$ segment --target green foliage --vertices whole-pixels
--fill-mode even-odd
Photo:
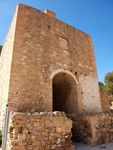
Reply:
[[[99,83],[99,87],[101,91],[104,90],[106,91],[109,96],[113,96],[113,70],[112,72],[108,72],[105,76],[104,81],[104,83],[100,82]],[[103,84],[105,83],[105,85]]]
[[[113,71],[110,73],[109,71],[105,76],[105,80],[104,78],[105,86],[105,91],[109,94],[107,95],[113,96]]]
[[[105,84],[112,82],[113,84],[113,70],[111,73],[109,72],[106,74],[104,80]]]
[[[105,86],[104,83],[100,82],[99,83],[99,87],[101,91],[104,90],[105,90]]]

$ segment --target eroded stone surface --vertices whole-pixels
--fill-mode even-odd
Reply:
[[[10,117],[9,132],[8,137],[8,141],[7,150],[23,150],[34,149],[32,150],[39,149],[50,149],[55,149],[55,150],[59,149],[66,150],[70,150],[73,148],[71,139],[72,133],[71,134],[72,123],[71,119],[67,118],[64,114],[64,112],[54,112],[52,113],[32,113],[34,114],[26,113],[11,113]],[[36,123],[40,124],[40,126],[35,126]]]
[[[82,91],[82,98],[84,110],[86,112],[101,112],[102,110],[100,98],[100,93],[97,91],[99,91],[99,87],[97,78],[95,78],[91,75],[85,75],[87,76],[80,75],[79,78],[80,83]]]

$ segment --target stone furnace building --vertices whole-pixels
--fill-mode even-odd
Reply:
[[[29,112],[33,113],[38,112],[38,113],[42,112],[63,111],[67,114],[86,113],[98,113],[102,111],[100,99],[100,96],[98,83],[96,66],[92,39],[89,35],[57,19],[56,18],[56,14],[48,10],[47,9],[44,13],[38,10],[22,4],[18,4],[17,8],[7,36],[3,47],[0,59],[0,101],[1,103],[0,108],[0,112],[1,128],[5,109],[5,105],[9,103],[9,111],[16,112],[21,112],[25,113]],[[19,126],[18,134],[22,133],[26,134],[30,133]],[[57,132],[61,133],[61,128]],[[24,147],[20,147],[24,150],[25,148],[25,144]],[[56,124],[54,122],[55,126],[57,131]],[[15,131],[17,136],[16,127]],[[18,118],[22,120],[22,117]],[[69,129],[71,128],[69,125]]]
[[[56,18],[54,13],[47,11],[44,13],[38,10],[22,4],[19,4],[17,8],[6,39],[2,51],[0,61],[0,98],[1,102],[0,109],[2,114],[4,111],[4,105],[8,103],[11,111],[30,112],[57,111],[63,111],[67,113],[76,113],[85,111],[88,112],[101,112],[101,108],[97,74],[95,59],[92,41],[91,37],[87,34],[57,19]]]

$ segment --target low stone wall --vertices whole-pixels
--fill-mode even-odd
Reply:
[[[48,113],[44,112],[43,113],[39,113],[35,112],[37,113],[10,113],[9,133],[8,137],[7,150],[50,150],[54,149],[56,150],[58,149],[63,150],[74,149],[74,146],[70,144],[72,143],[71,140],[72,132],[71,134],[72,123],[71,119],[67,118],[64,112],[52,112]]]
[[[108,100],[109,102],[113,101],[113,97],[112,96],[108,96]]]
[[[73,121],[72,135],[73,134],[72,140],[76,142],[81,142],[86,143],[93,146],[99,145],[105,143],[113,142],[113,113],[109,112],[110,113],[104,113],[82,114],[74,114],[68,115]]]
[[[86,143],[90,145],[92,145],[92,132],[91,125],[90,116],[81,114],[70,114],[67,116],[73,120],[73,121],[72,136],[73,134],[72,139],[73,141],[78,142]]]

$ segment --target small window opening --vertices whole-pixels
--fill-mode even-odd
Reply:
[[[75,72],[75,75],[77,75],[77,72]]]

